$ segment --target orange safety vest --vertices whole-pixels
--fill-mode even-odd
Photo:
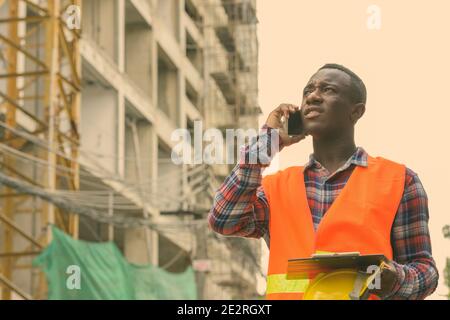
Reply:
[[[302,298],[310,279],[286,279],[288,260],[296,258],[308,258],[316,252],[359,252],[363,254],[384,254],[388,259],[392,259],[393,254],[390,240],[391,229],[404,189],[406,166],[379,157],[375,158],[368,156],[368,167],[356,166],[345,186],[326,213],[315,231],[311,213],[308,203],[304,182],[303,167],[295,166],[263,178],[262,183],[270,208],[269,230],[270,234],[270,249],[266,297],[270,299],[297,300]]]

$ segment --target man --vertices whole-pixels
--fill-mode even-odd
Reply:
[[[243,149],[240,162],[225,180],[215,197],[213,207],[208,217],[210,228],[223,235],[265,239],[270,248],[269,267],[267,282],[267,299],[302,299],[305,286],[293,284],[286,277],[287,259],[307,257],[319,251],[332,252],[343,252],[356,251],[362,254],[384,254],[390,261],[381,274],[381,288],[370,290],[371,294],[383,299],[423,299],[435,291],[438,280],[438,273],[432,256],[429,232],[427,195],[416,173],[402,165],[380,157],[370,157],[362,147],[356,147],[354,139],[354,126],[365,112],[366,89],[362,80],[348,68],[335,64],[326,64],[314,74],[304,89],[301,110],[304,128],[304,134],[297,136],[288,136],[284,128],[283,118],[288,119],[290,113],[295,112],[300,107],[284,103],[271,112],[257,140]],[[301,141],[308,135],[312,136],[314,151],[305,167],[293,167],[262,178],[261,172],[275,155],[271,142],[274,135],[279,139],[280,149]],[[247,163],[254,153],[259,154],[257,163]],[[260,151],[261,147],[267,147],[266,157]]]

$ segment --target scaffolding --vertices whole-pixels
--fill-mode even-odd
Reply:
[[[75,190],[79,188],[78,162],[72,160],[77,158],[79,142],[78,123],[80,100],[80,59],[78,41],[80,36],[77,30],[68,28],[61,17],[70,4],[80,6],[79,0],[66,1],[54,0],[41,1],[19,0],[11,0],[0,3],[1,17],[0,23],[1,31],[0,38],[3,52],[0,78],[3,82],[0,89],[1,144],[45,161],[46,167],[38,171],[33,167],[24,166],[8,153],[1,152],[1,170],[30,183],[51,190],[62,188]],[[31,268],[29,257],[37,254],[50,241],[51,233],[46,227],[50,224],[54,224],[77,238],[78,228],[77,216],[63,211],[49,203],[7,187],[3,187],[1,197],[1,217],[3,229],[1,264],[2,299],[12,299],[12,292],[25,299],[31,296],[12,283],[13,270],[23,271]],[[41,147],[15,134],[15,130],[24,131],[40,140],[46,148]],[[22,229],[15,221],[25,218],[41,228]],[[38,280],[30,283],[38,282],[35,297],[40,297],[45,290],[45,282],[41,274]],[[56,174],[55,166],[60,166],[68,170],[64,176]],[[13,240],[19,236],[26,241],[22,242]]]
[[[246,242],[239,243],[211,234],[205,217],[218,186],[216,173],[210,165],[187,165],[175,169],[167,150],[161,150],[168,138],[158,133],[139,103],[163,111],[169,119],[181,127],[179,114],[163,107],[163,99],[154,102],[160,88],[152,86],[161,79],[160,71],[174,72],[163,50],[168,47],[160,44],[162,36],[149,25],[159,12],[158,6],[166,1],[101,1],[112,12],[117,12],[117,3],[122,3],[124,34],[118,37],[102,23],[115,24],[115,20],[97,19],[95,14],[100,14],[100,1],[62,0],[0,0],[0,299],[45,299],[47,292],[45,277],[41,271],[32,267],[31,262],[51,241],[51,223],[77,239],[124,242],[128,230],[139,230],[133,241],[144,239],[135,249],[139,256],[147,256],[146,261],[171,271],[180,271],[179,260],[212,258],[222,262],[230,250],[244,250],[247,256],[254,249]],[[185,0],[185,12],[196,23],[204,43],[198,47],[196,34],[186,37],[186,55],[202,79],[203,88],[186,76],[186,88],[180,85],[182,77],[173,76],[178,88],[187,98],[211,127],[232,128],[241,124],[246,115],[257,114],[257,59],[256,20],[253,10],[255,1]],[[98,88],[110,93],[124,83],[129,89],[121,91],[123,116],[122,139],[114,132],[101,132],[116,143],[122,143],[123,152],[110,154],[87,147],[82,138],[87,135],[82,126],[94,128],[98,125],[82,117],[81,108],[97,104],[83,100],[89,95],[96,97]],[[104,65],[120,65],[116,45],[124,40],[123,55],[131,54],[120,71],[121,80],[114,83],[98,70],[90,58],[100,56]],[[138,46],[144,43],[149,47],[149,80],[141,75],[142,68],[132,66]],[[91,30],[73,29],[68,24],[67,17],[77,13],[72,4],[91,19],[84,20]],[[236,287],[228,280],[238,275],[238,264],[232,268],[227,266],[223,286]],[[211,237],[222,247],[215,256],[208,245]],[[253,271],[259,267],[255,257],[238,263],[251,266]],[[168,245],[158,264],[159,246]],[[121,161],[125,172],[117,172]],[[180,68],[185,60],[179,60],[176,67]],[[101,28],[107,29],[107,35],[100,33]],[[252,282],[252,275],[247,275],[247,282]],[[204,10],[202,15],[196,9]]]
[[[258,94],[258,54],[256,4],[256,0],[186,0],[187,13],[201,31],[204,37],[203,53],[205,57],[204,73],[208,75],[209,80],[205,83],[207,94],[204,103],[205,115],[207,126],[220,129],[225,137],[225,129],[258,129],[258,117],[261,113],[257,98]],[[211,233],[209,237],[216,240],[206,251],[206,255],[212,262],[215,272],[210,272],[212,280],[206,290],[226,291],[229,298],[238,298],[244,296],[251,297],[248,278],[261,272],[258,257],[260,253],[259,242],[253,242],[247,239],[222,237]],[[220,181],[226,176],[234,165],[216,165],[213,169]],[[234,164],[238,157],[236,149]],[[236,263],[226,263],[232,260]]]
[[[258,92],[258,52],[257,31],[256,0],[208,0],[199,2],[199,6],[205,13],[206,19],[197,19],[196,21],[205,37],[206,70],[215,81],[208,86],[209,98],[206,104],[208,107],[210,116],[218,113],[219,117],[210,119],[211,126],[222,128],[257,128],[257,116],[262,113],[257,100]],[[192,18],[196,20],[196,15],[192,13]]]

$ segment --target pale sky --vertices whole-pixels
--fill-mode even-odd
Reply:
[[[450,172],[441,166],[449,159],[450,111],[448,96],[450,81],[450,46],[449,42],[450,18],[450,0],[387,1],[343,0],[304,1],[300,0],[258,0],[260,56],[259,69],[259,101],[264,113],[261,120],[263,124],[269,113],[281,103],[301,104],[301,91],[311,75],[323,64],[332,62],[345,65],[358,74],[365,82],[368,92],[368,100],[366,113],[356,126],[356,144],[363,147],[371,156],[381,156],[406,165],[419,175],[429,198],[430,228],[434,256],[441,276],[439,287],[431,298],[442,299],[447,292],[443,276],[446,257],[450,257],[450,239],[444,239],[442,229],[445,224],[450,224],[447,189],[450,178]],[[272,170],[282,169],[292,165],[303,165],[312,151],[311,137],[282,151]],[[369,5],[376,5],[375,11],[368,12]],[[382,19],[376,20],[378,11]]]

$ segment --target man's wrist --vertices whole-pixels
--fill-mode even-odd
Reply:
[[[381,271],[389,274],[390,281],[387,283],[382,282],[382,286],[388,286],[388,288],[381,288],[382,296],[381,294],[380,298],[385,299],[389,299],[393,297],[397,293],[401,286],[402,281],[402,274],[404,275],[402,267],[398,264],[391,260],[388,265],[384,267],[386,269]],[[382,277],[383,279],[383,274]]]
[[[265,167],[269,166],[271,161],[275,155],[279,152],[280,148],[281,139],[279,135],[278,130],[270,127],[266,124],[262,126],[259,134],[256,138],[249,142],[249,144],[242,147],[240,153],[241,153],[240,160],[240,166],[251,167]]]
[[[264,124],[261,129],[261,130],[265,130],[270,131],[271,134],[276,134],[278,137],[278,151],[281,151],[284,146],[283,144],[283,140],[282,140],[280,135],[278,134],[278,130],[280,129],[273,128],[269,126],[266,124]]]
[[[395,262],[396,261],[391,261],[391,264],[395,271],[394,271],[396,276],[390,292],[383,298],[388,299],[392,297],[397,294],[401,287],[405,277],[405,274],[402,265]]]

